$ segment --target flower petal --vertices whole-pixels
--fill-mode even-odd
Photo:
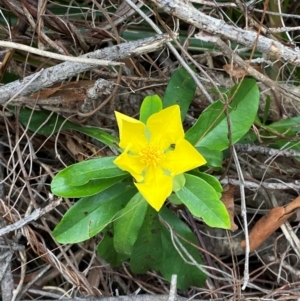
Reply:
[[[131,152],[138,153],[148,142],[146,135],[146,128],[145,124],[140,121],[125,115],[116,111],[115,113],[119,129],[120,142],[119,146],[124,149],[128,148]]]
[[[143,164],[142,165],[138,156],[131,155],[126,152],[126,151],[121,154],[113,161],[119,168],[128,172],[134,177],[137,182],[140,182],[144,180],[144,176],[142,174],[145,167]]]
[[[161,167],[171,173],[171,177],[187,171],[193,169],[206,163],[206,161],[202,155],[197,151],[191,143],[184,139],[177,140],[174,151],[169,151],[164,155],[166,156],[164,160],[161,164]]]
[[[158,167],[148,167],[145,178],[144,183],[135,183],[135,185],[139,191],[148,203],[157,211],[159,211],[169,195],[171,194],[172,190],[173,181],[172,177],[165,175],[162,169]]]
[[[150,133],[150,143],[152,143],[159,146],[160,148],[165,149],[171,145],[177,142],[177,140],[184,138],[184,132],[181,119],[180,108],[178,105],[173,105],[154,114],[149,117],[147,123],[147,128]]]

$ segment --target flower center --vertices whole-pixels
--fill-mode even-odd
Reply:
[[[149,144],[148,146],[141,150],[139,154],[141,163],[145,165],[146,165],[146,167],[152,166],[156,166],[157,165],[163,160],[165,156],[163,151],[159,148],[155,146]]]

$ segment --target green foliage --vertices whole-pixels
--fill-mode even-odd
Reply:
[[[181,245],[190,255],[197,264],[203,263],[197,249],[192,245],[197,245],[197,241],[195,236],[189,228],[177,217],[168,209],[164,207],[158,214],[155,210],[146,204],[146,210],[141,219],[142,223],[141,229],[130,253],[126,254],[116,251],[116,243],[118,239],[116,237],[116,227],[114,227],[114,234],[111,230],[109,235],[106,233],[104,238],[98,246],[97,249],[99,255],[113,266],[118,266],[122,263],[122,258],[130,259],[130,266],[132,271],[136,273],[145,273],[150,269],[155,269],[161,272],[164,278],[170,281],[173,274],[177,274],[177,285],[179,289],[185,290],[191,285],[202,286],[206,279],[205,274],[191,262],[190,258],[187,257],[181,246],[177,246],[181,251],[181,256],[177,251],[172,240],[170,231],[165,227],[172,228],[172,236],[178,236]],[[143,206],[141,202],[137,206]],[[114,223],[114,225],[118,222],[118,218]],[[123,226],[127,225],[123,222]],[[125,234],[129,237],[128,233]]]
[[[113,162],[117,157],[104,157],[102,158],[97,158],[85,161],[75,164],[69,166],[57,174],[56,178],[65,178],[66,185],[75,186],[79,186],[83,185],[87,183],[91,180],[100,179],[112,178],[120,176],[127,174],[118,168]]]
[[[185,181],[185,176],[184,174],[180,174],[176,176],[175,176],[173,180],[173,191],[175,192],[181,189],[185,186],[186,180]]]
[[[300,142],[299,138],[300,122],[300,117],[292,117],[294,118],[283,119],[279,121],[266,125],[262,123],[258,120],[256,123],[259,128],[260,140],[266,145],[273,148],[278,149],[289,149],[293,150],[300,151]],[[257,138],[256,136],[252,138],[253,142],[257,142]],[[300,157],[295,157],[296,161],[300,161]],[[264,117],[265,120],[265,114]]]
[[[117,177],[94,180],[89,181],[87,184],[79,186],[71,186],[66,183],[66,178],[61,177],[57,175],[53,180],[51,184],[51,189],[53,193],[60,196],[69,198],[74,197],[76,198],[94,195],[119,182],[128,176],[126,175]]]
[[[177,274],[178,288],[183,290],[189,288],[187,287],[193,285],[198,287],[203,285],[206,279],[206,275],[197,267],[190,260],[180,246],[177,247],[182,251],[183,259],[175,248],[171,239],[171,235],[178,235],[179,240],[183,247],[190,255],[196,263],[201,264],[203,263],[198,251],[194,246],[199,245],[194,234],[183,221],[176,216],[168,209],[165,206],[159,213],[159,214],[165,226],[166,223],[172,230],[172,234],[164,227],[162,231],[162,239],[163,259],[160,268],[160,270],[164,277],[170,281],[172,274]]]
[[[179,105],[181,109],[181,117],[183,121],[185,117],[191,102],[193,100],[196,89],[196,85],[194,81],[183,67],[181,67],[175,71],[170,80],[166,89],[163,99],[163,104],[164,108],[168,107],[175,104]]]
[[[79,197],[90,196],[95,194],[126,178],[128,174],[121,170],[113,163],[114,157],[106,157],[104,158],[97,158],[71,165],[59,172],[53,180],[51,184],[51,189],[54,194],[66,197]]]
[[[277,132],[278,133],[288,135],[293,135],[297,134],[300,130],[300,117],[292,117],[294,118],[284,119],[283,119],[277,122],[275,122],[267,126],[264,127],[267,129],[269,129]]]
[[[132,184],[119,182],[97,194],[90,197],[82,198],[73,205],[64,216],[60,223],[56,227],[53,232],[53,234],[57,241],[61,243],[77,243],[89,239],[103,230],[126,204],[136,191]]]
[[[207,182],[199,177],[187,174],[186,175],[186,183],[185,187],[181,190],[177,191],[176,194],[183,204],[185,204],[191,212],[194,215],[202,218],[207,225],[214,227],[229,229],[230,227],[230,222],[228,213],[224,205],[220,200],[220,194]]]
[[[131,254],[133,246],[137,239],[142,226],[147,211],[148,205],[144,200],[140,193],[137,193],[127,204],[125,208],[119,212],[119,214],[114,224],[114,248],[118,253],[127,254]]]
[[[124,260],[125,262],[128,258],[129,260],[129,255],[119,253],[115,250],[114,245],[113,232],[105,229],[104,234],[105,235],[101,242],[97,247],[97,251],[100,257],[104,259],[105,261],[109,262],[112,267],[117,267],[121,265]]]
[[[269,95],[267,95],[266,98],[266,103],[264,112],[263,121],[263,122],[261,123],[266,124],[267,119],[270,111],[270,108],[271,100]]]
[[[207,182],[215,191],[218,195],[220,197],[222,193],[223,189],[220,182],[213,176],[206,173],[201,172],[197,171],[190,172],[199,178],[200,178]]]
[[[20,79],[21,78],[17,75],[13,73],[7,72],[5,72],[2,78],[1,82],[2,84],[6,84]]]
[[[144,218],[143,224],[140,231],[135,244],[134,244],[131,256],[130,263],[131,270],[135,273],[146,273],[150,268],[159,269],[162,259],[163,251],[161,243],[161,226],[159,221],[159,217],[156,211],[151,207],[147,205],[147,212]]]
[[[173,273],[178,275],[178,288],[185,289],[192,285],[201,286],[207,278],[197,264],[203,264],[198,250],[194,246],[198,244],[196,237],[186,224],[164,206],[159,212],[150,207],[131,181],[124,179],[130,175],[119,169],[114,163],[115,157],[107,157],[94,159],[72,165],[59,172],[53,180],[51,186],[53,194],[68,197],[82,197],[68,211],[52,233],[60,243],[73,243],[83,241],[99,233],[105,236],[97,248],[98,254],[113,266],[117,266],[129,258],[131,270],[136,273],[145,273],[151,269],[159,271],[168,281]],[[259,99],[258,88],[254,80],[246,80],[231,89],[227,94],[229,101],[228,105],[218,101],[211,105],[201,114],[196,123],[186,134],[187,138],[207,160],[207,165],[216,169],[221,168],[223,159],[222,150],[228,148],[228,118],[230,119],[232,142],[239,141],[249,130],[256,117]],[[184,204],[194,216],[201,218],[208,226],[230,229],[230,221],[228,213],[221,199],[222,187],[216,178],[197,169],[175,177],[173,183],[173,192],[169,198],[174,204]],[[170,105],[177,104],[181,107],[181,117],[184,118],[194,94],[195,85],[183,69],[179,69],[173,76],[170,81],[162,102],[157,95],[146,97],[141,107],[140,120],[145,123],[151,115]],[[64,123],[59,116],[50,116],[43,128],[38,125],[42,118],[38,115],[25,118],[23,113],[23,122],[32,130],[47,134],[58,131],[60,127],[64,129],[70,128],[83,131],[71,123]],[[273,129],[293,131],[297,130],[298,120],[273,125]],[[101,141],[113,147],[118,139],[101,133]]]
[[[232,126],[230,130],[232,142],[235,143],[246,134],[255,119],[257,113],[259,102],[259,91],[255,81],[252,79],[247,79],[240,83],[235,85],[227,95],[228,100],[231,100],[228,105],[221,102],[220,100],[210,105],[201,115],[193,127],[186,132],[186,139],[188,140],[197,147],[201,146],[213,150],[223,150],[229,147],[228,130],[228,123]],[[227,111],[229,116],[226,116],[225,111],[227,105]],[[229,123],[227,118],[231,121]]]
[[[148,96],[144,99],[140,109],[140,120],[144,123],[146,124],[147,121],[150,116],[155,113],[159,112],[162,108],[162,102],[159,96],[157,95],[151,95],[153,96]]]
[[[48,136],[59,131],[66,130],[75,130],[79,132],[83,133],[115,149],[118,142],[118,139],[101,129],[94,127],[90,127],[86,126],[84,127],[66,120],[62,117],[57,114],[45,110],[37,111],[33,111],[27,108],[21,108],[19,115],[19,121],[26,127],[30,130],[39,134]]]
[[[212,168],[220,168],[222,167],[223,159],[223,153],[221,152],[222,151],[209,149],[205,147],[196,147],[196,148],[203,156],[206,160],[207,161],[207,165]]]

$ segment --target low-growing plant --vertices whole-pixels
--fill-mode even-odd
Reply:
[[[204,110],[192,127],[185,134],[182,124],[191,102],[196,88],[194,82],[183,69],[179,69],[171,78],[163,99],[156,95],[146,97],[142,103],[138,120],[119,112],[115,112],[119,133],[119,139],[106,133],[99,134],[99,140],[120,152],[118,156],[95,158],[69,166],[58,173],[51,183],[52,193],[63,197],[80,198],[67,212],[52,233],[57,241],[64,244],[82,242],[102,232],[103,238],[97,248],[99,255],[114,267],[129,259],[132,273],[145,273],[150,269],[158,271],[169,281],[173,273],[178,275],[178,288],[185,289],[191,285],[201,286],[207,277],[200,266],[202,262],[200,254],[196,247],[197,243],[196,237],[186,224],[176,214],[176,208],[186,207],[195,217],[200,218],[209,226],[230,229],[230,219],[224,204],[220,199],[222,192],[222,187],[217,179],[205,171],[222,167],[223,151],[229,147],[228,118],[231,126],[230,133],[231,144],[239,141],[249,130],[256,117],[259,101],[259,93],[255,80],[247,79],[235,86],[224,95],[229,103],[217,101]]]

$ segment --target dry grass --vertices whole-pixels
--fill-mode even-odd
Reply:
[[[58,245],[51,235],[52,230],[75,200],[58,200],[50,191],[51,178],[65,166],[99,155],[112,155],[112,150],[89,137],[74,131],[62,131],[46,136],[31,131],[18,121],[24,107],[38,110],[45,109],[78,124],[98,126],[115,134],[116,128],[113,112],[115,108],[133,117],[137,114],[141,100],[148,94],[162,95],[171,73],[181,64],[176,56],[166,48],[123,60],[124,67],[102,66],[81,73],[31,96],[16,95],[15,99],[1,101],[1,161],[0,170],[1,184],[0,207],[2,228],[9,224],[10,232],[1,238],[0,275],[5,275],[2,279],[2,301],[32,299],[37,300],[96,296],[112,296],[138,294],[169,294],[170,286],[163,278],[152,270],[145,275],[133,275],[126,261],[119,269],[113,269],[97,255],[95,247],[101,239],[100,235],[84,243],[71,245]],[[294,251],[298,244],[298,222],[291,220],[269,238],[257,251],[250,254],[249,281],[246,289],[242,291],[245,259],[245,252],[239,245],[244,236],[243,222],[240,217],[240,192],[237,187],[234,194],[236,219],[239,229],[234,233],[208,228],[183,210],[177,212],[197,234],[204,260],[210,275],[204,287],[192,287],[187,291],[178,293],[183,297],[209,300],[296,300],[300,299],[299,280],[299,259]],[[65,55],[79,56],[83,54],[131,40],[137,40],[155,33],[144,16],[130,9],[126,1],[83,1],[66,4],[62,1],[13,1],[0,0],[0,7],[2,11],[0,34],[2,39]],[[191,124],[216,96],[211,89],[229,89],[238,79],[230,76],[237,67],[223,52],[210,42],[201,49],[199,41],[192,36],[197,29],[183,20],[179,20],[157,9],[153,0],[143,12],[165,32],[180,30],[181,44],[176,43],[176,48],[184,62],[195,66],[201,86],[189,111],[186,126]],[[249,230],[258,218],[275,206],[284,206],[299,194],[299,162],[293,158],[244,151],[238,153],[239,163],[247,181],[245,188]],[[299,27],[287,33],[272,33],[272,29],[298,25],[299,6],[295,0],[280,6],[272,0],[266,10],[280,13],[282,9],[288,16],[279,16],[266,13],[261,24],[263,5],[257,1],[250,6],[247,14],[242,12],[243,2],[229,3],[202,1],[191,1],[202,4],[198,10],[216,19],[223,19],[229,24],[244,29],[248,28],[279,42],[284,47],[297,50]],[[298,66],[279,57],[263,54],[264,63],[255,64],[268,81],[259,80],[262,98],[260,115],[263,115],[267,94],[272,98],[269,122],[299,115],[299,104],[294,100],[299,94],[297,84],[299,77]],[[59,64],[57,60],[26,52],[20,49],[2,48],[3,63],[0,68],[3,85],[7,85],[15,77],[22,78]],[[96,99],[87,99],[87,93],[97,79],[105,79],[107,86]],[[247,60],[263,55],[248,48],[236,53],[248,64]],[[227,176],[238,181],[236,165],[227,160],[224,164],[224,169],[229,165]],[[32,217],[39,208],[46,208],[44,214],[28,222],[25,217]],[[270,90],[270,82],[280,86],[279,90]],[[222,68],[226,64],[230,66],[228,75]],[[277,183],[286,184],[285,189],[276,187]],[[141,2],[131,1],[141,8]],[[275,185],[266,188],[263,183]],[[18,225],[17,229],[12,229],[13,224]],[[214,173],[221,176],[222,170]],[[297,185],[291,189],[289,184]]]

